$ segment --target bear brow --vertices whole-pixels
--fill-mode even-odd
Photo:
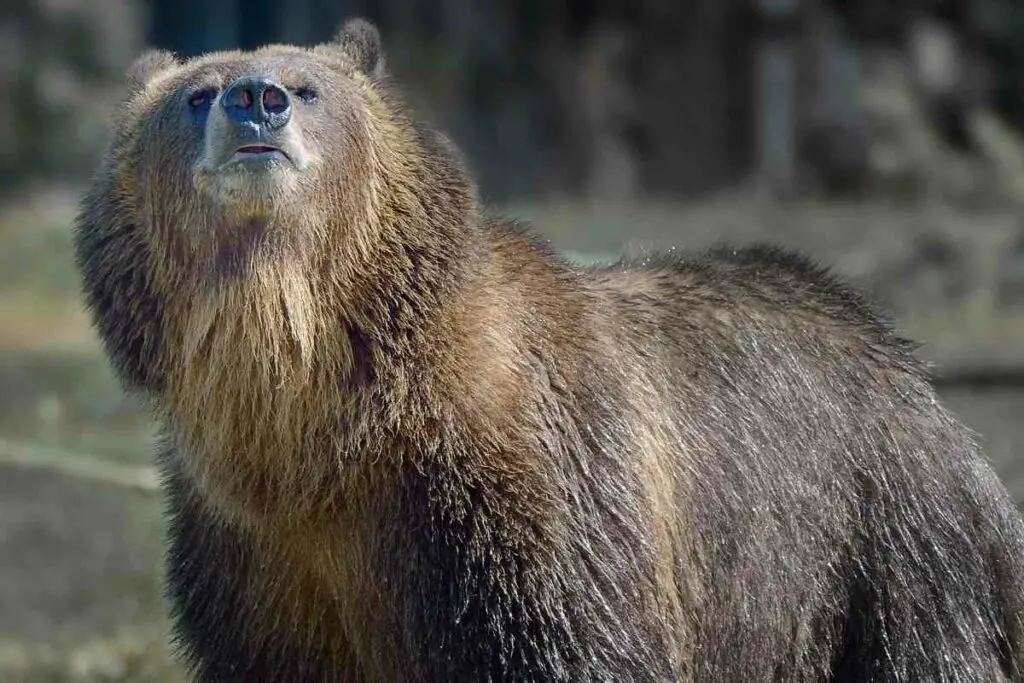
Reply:
[[[301,64],[295,64],[294,55],[288,54],[276,54],[272,55],[235,60],[211,65],[221,79],[227,81],[244,76],[258,76],[272,78],[279,81],[309,81],[313,76],[312,70]]]
[[[216,70],[205,70],[194,73],[186,73],[174,82],[173,90],[187,94],[193,91],[205,89],[211,89],[220,90],[226,81],[224,74]]]

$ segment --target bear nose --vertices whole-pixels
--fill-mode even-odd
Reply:
[[[281,86],[269,79],[256,77],[244,77],[231,82],[221,97],[221,105],[229,119],[237,124],[250,124],[265,125],[273,129],[282,127],[288,123],[291,112],[289,93]]]

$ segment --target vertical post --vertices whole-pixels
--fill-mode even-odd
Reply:
[[[760,16],[761,38],[757,52],[757,69],[759,116],[758,145],[758,168],[760,179],[774,194],[788,194],[795,188],[797,164],[796,155],[797,110],[797,45],[794,39],[800,0],[758,0],[758,9]]]

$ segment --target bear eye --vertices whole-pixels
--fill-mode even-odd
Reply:
[[[294,89],[294,95],[305,103],[310,103],[316,100],[318,96],[317,92],[313,88],[304,86]]]
[[[189,107],[194,110],[210,106],[216,97],[217,91],[211,88],[198,90],[190,96],[188,102]]]

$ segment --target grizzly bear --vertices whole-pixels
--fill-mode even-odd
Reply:
[[[170,516],[167,581],[177,646],[196,681],[262,683],[365,681],[1021,681],[1024,673],[1024,522],[969,432],[942,406],[912,348],[855,292],[801,256],[765,246],[668,254],[585,268],[565,261],[527,228],[487,212],[456,145],[410,115],[388,75],[378,31],[364,20],[349,20],[330,43],[209,54],[186,61],[149,51],[130,70],[131,94],[118,113],[111,146],[84,200],[74,234],[86,299],[107,352],[126,388],[149,399],[164,428],[160,453]]]

